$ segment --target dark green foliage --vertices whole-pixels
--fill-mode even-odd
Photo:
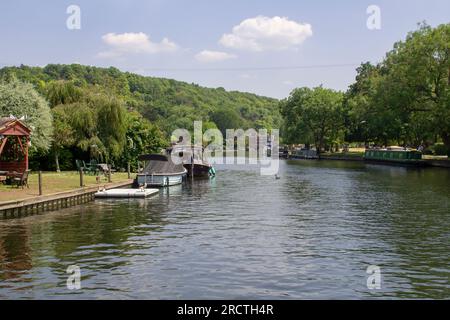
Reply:
[[[242,127],[243,126],[243,122],[237,112],[231,109],[221,109],[216,111],[212,114],[212,118],[211,120],[216,124],[218,129],[219,129],[225,137],[226,134],[226,129],[237,129]]]
[[[450,149],[443,144],[441,143],[437,143],[439,144],[435,144],[432,149],[434,155],[443,156],[447,155],[450,156]]]
[[[129,112],[126,117],[126,145],[122,154],[116,163],[123,168],[127,168],[127,163],[129,163],[134,171],[137,167],[137,159],[139,155],[153,153],[159,153],[161,149],[169,146],[163,138],[161,131],[138,113],[136,112]]]

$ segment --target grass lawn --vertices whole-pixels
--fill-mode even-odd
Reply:
[[[365,150],[365,148],[364,147],[356,148],[349,147],[349,153],[360,153],[364,154]]]
[[[79,173],[75,171],[67,171],[58,173],[54,172],[43,172],[42,176],[43,194],[46,195],[80,188],[79,183],[80,185]],[[29,189],[25,187],[22,189],[15,186],[11,186],[0,184],[0,202],[12,200],[16,200],[33,197],[39,195],[38,184],[38,176],[37,172],[32,172],[29,177]],[[112,173],[111,178],[112,182],[121,182],[129,180],[126,172],[124,173]],[[84,183],[86,187],[97,186],[96,177],[97,176],[84,174]],[[107,183],[107,178],[101,175],[101,184]]]

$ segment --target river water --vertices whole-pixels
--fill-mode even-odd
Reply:
[[[150,299],[292,299],[450,298],[450,170],[434,168],[421,169],[334,161],[280,161],[280,180],[270,176],[261,176],[257,168],[250,166],[218,167],[216,178],[196,181],[173,187],[148,200],[97,200],[89,204],[19,219],[0,220],[0,299],[30,298],[87,299],[135,298]],[[67,290],[67,267],[77,265],[81,271],[81,290]],[[371,265],[380,267],[381,289],[368,289],[366,269]]]

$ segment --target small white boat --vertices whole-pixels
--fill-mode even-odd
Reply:
[[[141,186],[158,187],[164,187],[181,184],[188,171],[180,164],[175,164],[171,161],[170,156],[157,154],[152,154],[148,155],[143,155],[139,157],[139,161],[145,161],[144,170],[136,176],[137,185]]]

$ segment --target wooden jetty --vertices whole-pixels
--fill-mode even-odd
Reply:
[[[18,200],[14,200],[0,203],[0,217],[7,218],[20,217],[32,214],[42,213],[42,212],[58,210],[62,208],[66,208],[93,201],[100,186],[95,186],[91,187],[87,187],[48,195],[39,196]],[[107,190],[124,187],[132,185],[132,179],[123,182],[109,183],[101,186]]]

